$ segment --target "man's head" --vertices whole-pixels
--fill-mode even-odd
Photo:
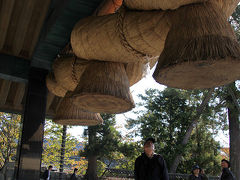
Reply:
[[[198,175],[200,171],[200,167],[198,165],[194,165],[192,169],[193,174]]]
[[[154,138],[150,138],[146,139],[146,141],[144,143],[144,152],[149,156],[153,154],[154,152],[154,145],[155,141]]]
[[[229,168],[230,166],[230,162],[228,160],[224,159],[222,159],[221,162],[221,167],[224,168]]]
[[[52,170],[53,168],[54,167],[50,165],[48,168],[48,170]]]

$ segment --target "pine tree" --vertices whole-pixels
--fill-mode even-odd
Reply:
[[[164,91],[160,91],[151,89],[146,91],[146,95],[140,95],[142,102],[139,106],[144,106],[145,110],[136,113],[139,114],[137,119],[128,119],[128,125],[130,129],[135,129],[135,136],[139,136],[143,139],[150,137],[154,137],[157,142],[155,146],[156,152],[162,154],[166,160],[169,168],[174,161],[176,156],[181,155],[183,161],[178,167],[177,172],[186,173],[196,161],[196,158],[193,158],[194,150],[197,152],[201,152],[201,159],[199,160],[202,165],[203,160],[207,162],[209,158],[216,164],[218,160],[218,151],[220,147],[218,143],[214,141],[213,136],[214,134],[209,132],[206,123],[211,124],[215,123],[216,127],[218,119],[212,117],[217,113],[213,109],[217,105],[213,103],[206,103],[207,108],[199,114],[199,109],[208,91],[187,91],[170,88],[166,88]],[[188,131],[189,127],[196,118],[198,118],[196,122],[205,122],[204,126],[200,129],[206,134],[210,135],[211,142],[215,144],[211,152],[202,152],[200,151],[199,147],[209,147],[209,142],[206,142],[203,137],[198,136],[201,141],[201,146],[197,146],[197,141],[190,138],[187,144],[182,144],[183,139]],[[218,164],[218,169],[205,165],[207,172],[215,174],[221,172]],[[189,131],[190,135],[196,133],[196,124],[193,125],[193,131]]]

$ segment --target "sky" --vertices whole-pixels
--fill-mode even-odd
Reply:
[[[161,85],[154,80],[152,76],[155,68],[155,66],[151,71],[149,70],[146,76],[141,80],[137,83],[130,87],[130,90],[132,94],[133,98],[135,102],[136,103],[140,102],[140,99],[136,96],[139,94],[144,94],[145,90],[151,88],[156,89],[163,90],[166,86]],[[124,126],[126,122],[125,120],[127,116],[127,118],[133,118],[137,116],[132,112],[137,110],[136,109],[136,108],[128,112],[121,114],[117,114],[116,117],[117,126],[120,127],[120,130],[123,135],[124,135],[128,132],[127,131],[124,127]],[[218,142],[219,140],[222,147],[229,147],[229,138],[228,134],[220,132],[218,136],[215,137],[215,138]],[[69,133],[79,139],[81,139],[81,137],[83,133],[84,128],[80,126],[76,126],[68,130]]]

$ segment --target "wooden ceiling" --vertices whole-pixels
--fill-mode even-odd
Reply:
[[[51,71],[51,66],[58,53],[64,48],[69,41],[72,29],[76,22],[85,17],[91,15],[103,0],[0,0],[0,111],[19,113],[23,113],[29,72],[31,67],[43,68]],[[47,117],[53,117],[62,99],[48,92],[47,103]]]
[[[31,58],[35,47],[43,24],[51,1],[49,0],[1,0],[0,17],[0,53],[3,53],[27,59]]]
[[[23,114],[24,108],[25,99],[27,88],[27,83],[16,82],[2,79],[0,79],[0,111],[5,112],[10,112],[14,113]],[[62,100],[62,98],[56,96],[49,92],[47,96],[46,116],[48,118],[53,118]]]

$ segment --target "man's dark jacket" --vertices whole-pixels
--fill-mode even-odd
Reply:
[[[74,173],[73,173],[70,178],[70,180],[77,180],[76,174]]]
[[[230,168],[223,168],[222,171],[221,180],[235,180],[235,179],[232,173],[229,169]]]
[[[188,180],[202,180],[203,179],[201,175],[200,175],[197,177],[193,174],[189,176]]]
[[[135,168],[134,170],[135,180],[169,180],[168,172],[167,167],[165,161],[161,155],[154,154],[152,158],[148,158],[146,154],[145,153],[141,153],[143,154],[137,158],[135,162]]]
[[[49,170],[45,170],[42,176],[43,179],[46,180],[47,179],[49,174]]]

